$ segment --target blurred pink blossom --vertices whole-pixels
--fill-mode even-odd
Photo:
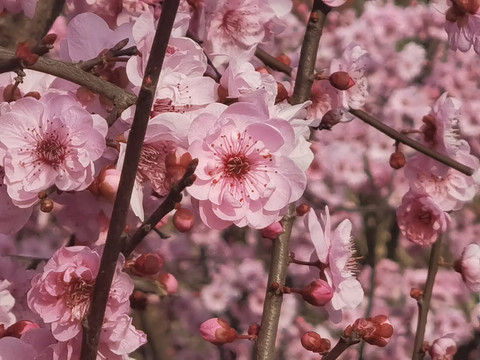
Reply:
[[[454,356],[457,352],[457,348],[456,343],[452,337],[447,335],[437,339],[433,342],[428,351],[433,360],[453,360]]]
[[[480,292],[480,245],[476,244],[469,244],[463,251],[461,257],[458,262],[456,268],[460,273],[466,285],[471,291],[476,292]]]

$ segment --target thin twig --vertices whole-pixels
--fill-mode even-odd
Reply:
[[[64,79],[85,87],[93,92],[97,93],[106,97],[111,100],[117,107],[120,113],[131,105],[135,104],[137,97],[132,93],[126,91],[121,88],[90,73],[84,71],[77,66],[77,64],[64,62],[43,57],[39,57],[36,63],[28,68],[29,69],[56,76],[60,78]],[[0,63],[5,60],[11,61],[16,58],[14,52],[6,49],[0,48]]]
[[[272,255],[268,280],[268,286],[262,314],[261,327],[257,343],[257,360],[274,360],[275,343],[283,298],[282,293],[278,292],[276,288],[270,286],[275,282],[281,285],[285,284],[289,260],[289,246],[291,233],[295,217],[295,207],[292,203],[289,208],[289,212],[284,218],[282,222],[285,231],[275,240]]]
[[[326,20],[327,14],[330,12],[331,8],[323,3],[321,0],[314,0],[312,11],[308,22],[301,50],[300,59],[295,85],[294,92],[290,100],[291,104],[298,104],[308,100],[310,98],[311,90],[314,80],[315,63],[316,62],[319,43]]]
[[[330,352],[321,359],[324,360],[334,360],[336,359],[349,347],[360,342],[362,340],[358,339],[350,339],[352,338],[342,336],[338,342]]]
[[[162,203],[154,212],[137,230],[127,241],[122,252],[127,258],[135,248],[143,239],[148,233],[154,229],[156,224],[166,215],[175,208],[176,203],[180,202],[182,198],[181,192],[187,187],[191,185],[195,179],[193,175],[198,164],[198,159],[193,159],[189,165],[182,179],[177,183],[173,184],[169,193]]]
[[[441,234],[432,246],[430,255],[428,272],[426,281],[422,296],[417,301],[419,311],[418,316],[417,328],[415,336],[412,360],[421,360],[425,355],[422,349],[423,345],[428,313],[430,306],[436,274],[438,270],[443,236]]]
[[[471,168],[462,164],[451,158],[433,150],[422,144],[397,131],[370,115],[361,110],[349,109],[349,112],[357,117],[366,123],[380,131],[399,142],[400,142],[444,164],[470,177],[475,171]]]
[[[93,293],[93,297],[87,317],[83,323],[83,336],[81,360],[95,360],[97,356],[97,350],[110,288],[120,252],[123,247],[122,234],[124,230],[137,169],[144,138],[159,77],[178,6],[180,0],[166,0],[162,7],[162,12],[153,42],[150,56],[148,60],[143,81],[137,103],[131,131],[129,135],[123,168],[121,174],[118,190],[113,209],[106,241]]]
[[[265,51],[257,47],[257,48],[255,52],[255,56],[259,59],[266,65],[270,67],[271,69],[282,72],[290,76],[291,76],[292,68],[286,64],[282,62]]]

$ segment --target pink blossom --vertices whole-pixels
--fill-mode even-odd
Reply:
[[[354,276],[356,265],[354,258],[354,251],[352,247],[351,236],[352,223],[347,219],[343,220],[332,232],[329,210],[327,206],[325,209],[325,217],[323,218],[324,228],[320,223],[313,209],[311,209],[305,219],[305,223],[316,251],[311,255],[318,258],[322,265],[322,274],[334,291],[333,297],[330,303],[325,306],[330,315],[330,320],[338,323],[341,319],[341,309],[346,307],[351,308],[357,307],[363,299],[363,290],[359,282]]]
[[[473,44],[475,52],[480,53],[480,13],[479,9],[480,5],[477,0],[453,0],[451,3],[451,7],[447,10],[446,15],[445,29],[448,35],[448,40],[450,49],[464,52],[468,51]]]
[[[0,0],[0,14],[4,11],[13,13],[17,13],[23,10],[26,16],[30,18],[34,17],[37,1],[39,0]]]
[[[189,136],[190,146],[188,150],[194,157],[199,157],[199,164],[196,171],[197,179],[188,190],[194,199],[199,210],[202,221],[210,227],[216,229],[222,229],[232,224],[257,228],[264,228],[280,218],[286,206],[300,197],[305,189],[306,177],[304,173],[289,156],[295,143],[295,135],[292,127],[287,121],[276,119],[268,119],[268,115],[252,105],[244,103],[236,103],[227,108],[218,118],[210,114],[202,114],[195,119],[191,126]]]
[[[11,283],[7,280],[1,280],[0,283],[0,326],[2,323],[5,328],[15,323],[16,319],[15,314],[11,311],[15,304],[15,300],[8,289],[7,289]]]
[[[237,334],[235,330],[231,328],[227,321],[220,318],[211,318],[201,324],[200,329],[201,334],[204,339],[216,345],[221,345],[232,342],[237,338]]]
[[[436,241],[438,235],[445,232],[450,221],[450,216],[445,212],[441,210],[438,206],[430,197],[409,192],[403,197],[401,206],[397,210],[397,216],[399,227],[405,237],[409,240],[419,245],[425,246],[430,245]]]
[[[462,276],[462,278],[469,289],[474,292],[480,292],[480,245],[476,244],[470,244],[464,249],[456,267]]]
[[[78,335],[81,329],[81,323],[88,311],[100,263],[100,255],[99,250],[94,250],[83,246],[61,247],[46,264],[42,273],[35,276],[32,280],[32,287],[27,296],[29,307],[35,312],[39,314],[45,323],[51,324],[52,332],[55,338],[61,341],[66,341]],[[123,268],[123,260],[119,260],[110,293],[105,316],[108,320],[126,312],[129,307],[129,296],[133,290],[132,280],[120,270]]]
[[[106,121],[97,115],[91,115],[78,105],[71,96],[50,94],[38,100],[31,97],[20,99],[13,104],[10,112],[5,113],[0,117],[2,124],[0,131],[0,146],[5,152],[3,163],[8,194],[17,206],[28,207],[38,201],[38,193],[54,185],[62,191],[83,190],[92,182],[95,169],[93,161],[97,159],[102,155],[105,148],[105,136],[107,129]]]
[[[457,348],[456,343],[452,337],[447,335],[437,339],[433,342],[428,351],[433,360],[453,360],[454,356],[457,352]]]

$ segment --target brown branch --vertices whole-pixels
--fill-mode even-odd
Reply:
[[[167,0],[163,3],[161,15],[152,46],[138,100],[131,130],[129,135],[123,168],[121,174],[118,190],[113,209],[106,241],[93,293],[93,297],[87,317],[83,323],[83,336],[81,360],[95,360],[97,356],[97,350],[109,293],[119,255],[123,247],[122,234],[124,230],[139,160],[157,84],[177,10],[180,0]]]
[[[271,285],[275,282],[281,286],[285,284],[289,260],[289,246],[291,234],[296,212],[294,204],[291,204],[287,214],[282,221],[284,232],[275,240],[271,259],[267,290],[262,315],[261,326],[257,343],[257,360],[274,360],[275,343],[283,298],[283,294]]]
[[[135,248],[156,225],[162,218],[175,208],[176,203],[180,202],[182,198],[181,192],[188,186],[192,185],[195,179],[194,173],[197,165],[198,165],[198,159],[193,159],[190,164],[189,164],[185,173],[181,180],[177,183],[173,184],[169,193],[162,203],[154,212],[137,230],[127,241],[122,252],[125,256],[127,258]]]
[[[291,76],[292,68],[286,64],[282,62],[265,51],[257,47],[256,51],[255,52],[255,56],[260,60],[266,65],[272,69],[276,71],[279,71]]]
[[[358,339],[354,339],[347,337],[341,336],[339,341],[338,342],[331,351],[327,352],[329,353],[323,357],[322,360],[332,360],[336,359],[349,347],[360,342],[362,340]]]
[[[422,349],[424,340],[425,331],[430,304],[431,301],[436,274],[438,270],[443,236],[441,234],[432,246],[430,255],[428,272],[423,294],[417,299],[417,303],[419,311],[418,316],[417,328],[415,336],[412,360],[416,360],[423,359],[424,355],[425,355]]]
[[[387,125],[361,110],[349,109],[349,112],[371,126],[399,142],[400,142],[446,165],[470,177],[474,173],[473,169],[460,163],[455,160],[432,149],[420,143],[397,131]]]
[[[313,85],[314,79],[315,66],[319,44],[326,18],[331,9],[320,0],[314,0],[312,11],[308,22],[301,50],[300,59],[295,85],[294,92],[290,100],[291,104],[299,104],[310,99],[311,89]]]
[[[119,113],[135,103],[138,98],[133,94],[126,91],[121,88],[90,73],[83,71],[77,64],[64,62],[43,57],[39,57],[38,61],[33,65],[28,67],[28,69],[45,73],[64,79],[85,87],[93,92],[100,94],[110,99],[118,109]],[[17,61],[14,51],[0,48],[0,65],[4,61]]]

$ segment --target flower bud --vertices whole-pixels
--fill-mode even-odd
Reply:
[[[190,231],[193,228],[194,224],[194,215],[189,209],[183,208],[177,209],[173,217],[173,223],[175,227],[178,231],[182,233]]]
[[[21,98],[22,96],[20,89],[15,85],[13,84],[9,84],[4,88],[3,93],[3,97],[5,102],[10,102],[15,101]]]
[[[9,336],[19,338],[24,334],[30,330],[35,329],[40,327],[39,325],[33,322],[25,320],[23,320],[15,323],[8,327],[5,332],[5,336]]]
[[[232,328],[230,326],[227,321],[220,318],[213,318],[208,320],[201,324],[200,328],[201,336],[206,340],[216,345],[221,345],[232,342],[236,339],[238,335],[236,331]]]
[[[296,212],[297,216],[302,216],[309,212],[310,208],[310,206],[306,204],[302,204],[296,207]]]
[[[253,336],[258,336],[258,334],[260,330],[260,325],[258,324],[253,324],[249,326],[247,334]]]
[[[434,341],[428,351],[433,360],[453,360],[454,356],[457,351],[457,347],[455,342],[451,337],[445,336]]]
[[[160,271],[163,266],[163,261],[159,254],[153,253],[146,253],[148,254],[143,254],[135,260],[134,265],[133,263],[133,268],[137,274],[142,275],[147,275],[147,276],[156,274]]]
[[[285,54],[280,54],[282,55],[277,56],[277,59],[284,64],[288,66],[292,65],[291,64],[291,60],[290,57]]]
[[[391,324],[388,320],[387,316],[383,315],[379,315],[372,318],[361,318],[356,320],[353,325],[348,325],[344,332],[345,336],[353,338],[360,338],[370,344],[382,347],[387,345],[393,334],[393,328]]]
[[[48,198],[42,198],[40,204],[40,209],[42,212],[49,213],[53,210],[54,206],[54,204],[52,200]]]
[[[318,127],[319,130],[331,130],[334,126],[340,122],[341,118],[338,113],[338,112],[331,110],[329,110],[324,114]]]
[[[263,229],[261,229],[261,235],[265,238],[272,240],[275,240],[278,236],[284,232],[284,230],[283,226],[280,222],[276,222],[272,224]]]
[[[312,305],[317,306],[323,306],[331,300],[334,294],[333,290],[329,284],[325,281],[321,279],[317,279],[305,287],[301,292],[303,299]]]
[[[455,270],[460,273],[465,284],[472,292],[480,292],[480,245],[476,244],[469,244],[463,251],[461,257],[455,264]]]
[[[159,276],[159,282],[164,286],[166,291],[170,294],[176,293],[178,290],[178,282],[174,276],[172,274],[168,273],[164,273]]]
[[[397,170],[405,166],[406,162],[406,160],[405,156],[402,152],[398,151],[392,153],[390,157],[389,163],[392,168]]]
[[[335,72],[329,76],[329,81],[332,86],[340,90],[346,90],[350,88],[355,85],[355,84],[354,80],[350,77],[348,73],[343,71],[339,71]]]
[[[279,82],[277,82],[277,93],[276,97],[275,102],[276,103],[280,102],[288,98],[288,92],[283,84]]]
[[[97,190],[100,195],[109,202],[113,204],[114,203],[117,192],[120,179],[121,171],[114,168],[105,168],[100,171],[98,185]]]
[[[326,352],[330,350],[331,344],[328,339],[324,339],[317,333],[313,331],[309,331],[304,334],[301,339],[302,346],[306,349],[315,353],[319,353],[321,354]]]
[[[22,42],[18,43],[17,48],[15,54],[16,57],[22,60],[25,65],[29,66],[34,65],[37,61],[39,57],[39,55],[31,52],[31,41],[27,40]]]

